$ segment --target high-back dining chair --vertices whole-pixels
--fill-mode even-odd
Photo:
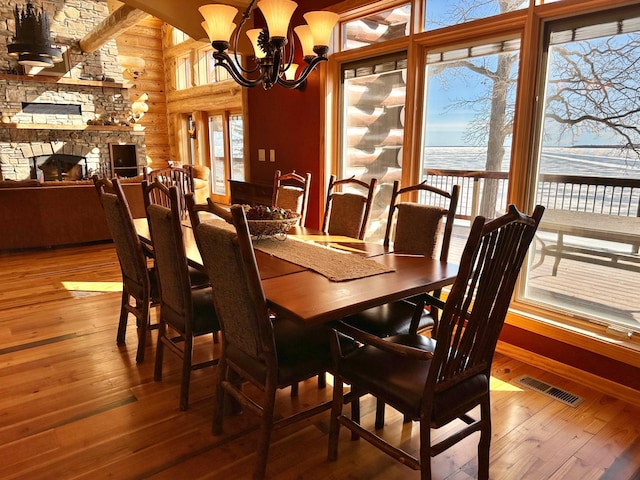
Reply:
[[[138,330],[138,343],[136,355],[136,362],[141,364],[144,360],[147,332],[150,325],[150,306],[157,301],[157,288],[154,268],[148,268],[147,261],[141,242],[136,232],[129,206],[118,179],[108,180],[94,176],[93,181],[105,214],[106,221],[112,237],[121,269],[123,286],[119,321],[116,340],[118,344],[124,344],[129,313],[135,317]]]
[[[178,192],[175,186],[168,187],[157,181],[149,185],[144,181],[144,197],[154,250],[160,301],[159,330],[154,373],[154,380],[161,381],[162,377],[164,349],[167,348],[182,359],[182,375],[180,397],[180,410],[188,409],[190,379],[192,370],[206,367],[217,363],[217,357],[194,365],[192,359],[194,338],[198,336],[212,334],[214,343],[220,327],[212,302],[212,287],[192,288],[186,257],[180,214],[178,207]],[[152,197],[165,196],[159,204],[153,203]]]
[[[168,197],[161,189],[155,188],[149,188],[150,185],[157,184],[161,184],[168,188],[172,187],[176,187],[177,197],[177,207],[181,220],[186,220],[189,215],[187,207],[185,190],[180,186],[182,174],[178,174],[177,183],[170,176],[156,175],[153,172],[160,172],[160,170],[156,170],[147,175],[155,178],[151,181],[144,179],[141,184],[145,203],[145,209],[150,204],[155,204],[163,206],[170,209],[172,206]],[[205,273],[189,265],[188,270],[191,284],[193,288],[205,287],[209,285],[209,280]],[[146,254],[150,258],[154,258],[154,245],[145,244],[143,248]],[[172,166],[161,170],[169,172],[178,172],[181,168]],[[147,219],[149,226],[149,231],[151,232],[152,227],[147,214]],[[153,236],[151,242],[153,244]]]
[[[232,223],[232,219],[230,211],[215,203],[209,198],[207,198],[207,203],[196,203],[195,195],[190,193],[185,196],[187,208],[192,229],[195,230],[201,222],[200,214],[212,214],[224,220],[228,223]]]
[[[384,242],[384,246],[395,252],[423,255],[447,261],[459,194],[459,185],[454,185],[450,193],[430,185],[425,182],[399,189],[399,181],[394,181]],[[416,310],[416,306],[427,299],[419,296],[406,301],[395,302],[366,310],[342,321],[380,337],[409,333],[411,328],[414,332],[435,328],[437,320],[437,309],[425,310],[421,304]],[[425,197],[419,201],[400,201],[402,196],[411,194]],[[433,293],[437,297],[441,295],[439,291]]]
[[[157,180],[168,187],[175,186],[178,192],[178,209],[182,218],[186,218],[187,214],[185,195],[194,192],[194,183],[193,172],[190,168],[182,166],[171,165],[167,167],[144,172],[144,178],[149,184],[153,183]],[[166,200],[163,195],[150,192],[153,196],[152,203],[159,204]]]
[[[298,225],[305,226],[308,202],[311,180],[311,173],[307,173],[303,176],[293,171],[284,175],[280,170],[276,170],[274,177],[274,183],[272,205],[282,208],[287,209],[300,214]]]
[[[459,272],[446,301],[435,340],[418,335],[407,335],[382,339],[354,328],[348,333],[364,346],[348,353],[342,353],[336,331],[332,338],[336,372],[329,438],[329,460],[337,460],[339,429],[343,424],[357,437],[363,438],[411,468],[421,471],[422,480],[431,479],[431,457],[437,455],[474,432],[480,432],[478,447],[478,479],[489,479],[489,454],[491,438],[490,379],[492,359],[519,272],[545,208],[537,205],[532,216],[523,215],[511,204],[506,214],[487,223],[482,216],[475,219],[462,255]],[[389,404],[413,420],[420,422],[420,446],[418,458],[384,440],[360,425],[359,418],[349,418],[343,415],[343,381],[359,394],[369,393]],[[431,430],[446,426],[457,418],[466,424],[439,439],[437,444],[431,444]],[[468,412],[480,406],[479,417],[473,418]]]
[[[399,181],[394,181],[384,241],[384,246],[395,252],[423,255],[447,261],[454,220],[459,196],[459,186],[454,184],[451,193],[429,185],[425,182],[399,189]],[[439,299],[442,291],[438,290],[429,295],[421,295],[404,300],[390,303],[365,310],[355,315],[345,318],[340,322],[380,337],[414,333],[420,331],[433,330],[432,335],[436,334],[439,311],[433,299]],[[383,428],[385,419],[385,403],[379,399],[377,403],[375,428]],[[412,195],[415,201],[400,202],[402,195]],[[429,304],[429,309],[425,309],[425,304]]]
[[[143,363],[147,337],[147,330],[158,326],[150,324],[150,307],[158,304],[158,288],[156,280],[155,269],[147,265],[147,258],[135,228],[127,199],[117,178],[111,180],[93,175],[93,182],[98,194],[118,257],[122,278],[122,300],[120,304],[120,317],[116,339],[117,344],[124,344],[127,328],[127,322],[130,314],[134,316],[138,330],[138,347],[136,353],[136,363]]]
[[[195,231],[202,257],[213,286],[213,299],[221,326],[222,354],[218,367],[213,422],[213,434],[218,435],[222,433],[224,396],[229,395],[261,416],[262,422],[258,443],[256,464],[253,479],[262,479],[265,474],[272,430],[309,417],[329,408],[331,402],[326,402],[277,420],[274,413],[276,391],[331,369],[331,358],[328,339],[328,329],[322,325],[314,327],[305,327],[285,317],[270,319],[244,211],[240,205],[233,205],[231,209],[235,231],[220,226],[218,222],[204,222],[198,225]],[[251,382],[262,391],[262,399],[258,402],[246,396],[241,387],[243,381]],[[234,374],[241,377],[241,382],[231,378]]]
[[[354,177],[337,180],[335,175],[331,175],[328,186],[322,230],[325,233],[356,238],[362,240],[365,234],[378,179],[372,179],[369,184]],[[347,188],[364,191],[364,194],[344,191]]]

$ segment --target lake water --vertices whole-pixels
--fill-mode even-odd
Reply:
[[[640,179],[640,158],[624,158],[624,153],[619,149],[608,147],[548,147],[542,151],[540,173],[582,175],[589,176]],[[444,169],[477,170],[485,170],[486,148],[482,147],[425,147],[425,168]],[[507,147],[503,160],[502,171],[508,171],[511,152]]]

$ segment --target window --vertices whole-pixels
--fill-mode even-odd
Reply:
[[[209,117],[210,158],[211,164],[211,176],[212,194],[226,196],[226,180],[229,176],[226,169],[225,154],[225,135],[223,124],[223,115],[214,115]]]
[[[189,36],[180,30],[174,27],[172,33],[172,43],[173,45],[177,45],[185,41],[190,38]]]
[[[197,79],[198,85],[201,85],[218,82],[229,79],[230,77],[226,69],[219,66],[215,66],[216,60],[212,57],[213,48],[209,46],[197,51]],[[229,54],[233,60],[235,58],[232,52]],[[238,59],[240,60],[242,56],[238,55]]]
[[[425,0],[425,31],[463,23],[478,19],[494,16],[515,10],[528,8],[529,4],[529,0],[482,1],[475,0]]]
[[[422,179],[449,191],[455,183],[462,187],[450,259],[460,253],[469,221],[479,214],[494,218],[511,202],[530,212],[537,202],[548,207],[521,278],[510,320],[525,329],[538,319],[552,319],[554,325],[543,332],[556,332],[561,321],[572,327],[557,334],[565,342],[576,326],[605,339],[608,332],[618,332],[612,342],[620,343],[630,331],[636,347],[640,329],[640,195],[640,6],[619,0],[569,2],[557,0],[415,0],[405,25],[424,24],[425,31],[405,30],[404,37],[389,41],[383,36],[362,41],[366,28],[379,29],[376,6],[358,10],[362,17],[348,16],[341,26],[341,50],[331,58],[341,66],[331,90],[340,93],[329,102],[338,113],[339,125],[328,126],[337,176],[376,177],[381,184],[366,239],[380,238],[389,198],[386,194],[393,180],[417,182]],[[401,101],[397,115],[390,115],[393,108],[396,94]],[[524,311],[534,312],[538,318],[523,320]]]
[[[374,13],[342,24],[342,50],[348,50],[407,36],[410,28],[411,4],[407,4],[383,11]]]
[[[221,114],[210,114],[208,118],[209,140],[209,148],[212,194],[220,200],[228,200],[228,179],[244,181],[245,177],[244,138],[244,129],[242,115],[225,112]]]
[[[379,189],[376,203],[372,209],[367,236],[370,240],[383,238],[386,226],[387,208],[390,198],[393,181],[400,179],[402,151],[404,136],[404,117],[406,90],[406,53],[357,63],[347,64],[343,67],[342,97],[343,101],[342,157],[341,178],[354,176],[368,183],[373,177],[379,180]]]
[[[436,53],[428,54],[426,60],[426,85],[423,130],[423,150],[421,179],[427,179],[428,183],[449,192],[457,184],[461,188],[457,215],[459,219],[469,220],[480,214],[490,219],[505,210],[511,151],[511,145],[517,73],[519,40],[513,40]],[[461,252],[463,240],[466,236],[466,228],[460,228],[458,237],[460,246],[451,250]],[[468,222],[457,221],[468,228]]]
[[[637,293],[640,289],[639,243],[633,238],[640,233],[640,144],[640,100],[637,94],[640,84],[640,17],[620,19],[594,24],[593,17],[586,17],[581,25],[556,23],[550,27],[546,39],[548,48],[545,89],[537,162],[537,181],[533,182],[535,202],[548,207],[538,234],[539,249],[535,264],[527,271],[527,282],[522,299],[562,312],[632,331],[640,332],[640,311]]]
[[[192,86],[191,75],[191,64],[190,55],[189,53],[176,57],[176,68],[175,72],[176,82],[176,89],[180,90],[189,88]]]

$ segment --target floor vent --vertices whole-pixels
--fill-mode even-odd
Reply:
[[[524,376],[517,379],[516,383],[555,399],[565,404],[575,408],[583,402],[583,398],[573,394],[534,378],[528,376]]]

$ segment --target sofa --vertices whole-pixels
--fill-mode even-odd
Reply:
[[[51,247],[105,241],[112,239],[92,180],[52,182],[40,183],[32,180],[18,181],[0,181],[0,250],[9,250]],[[144,217],[144,206],[140,179],[129,179],[122,184],[134,218]]]

